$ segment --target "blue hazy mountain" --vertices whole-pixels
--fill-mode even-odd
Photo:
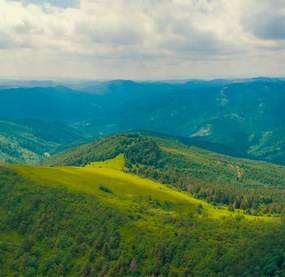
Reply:
[[[83,133],[93,137],[116,132],[138,129],[164,133],[207,143],[221,145],[220,151],[240,156],[265,160],[285,164],[285,83],[283,79],[269,78],[255,78],[253,79],[231,80],[214,80],[210,81],[194,80],[155,82],[137,82],[126,80],[118,80],[102,82],[94,81],[80,82],[76,84],[65,83],[65,86],[13,88],[0,90],[0,118],[12,120],[31,119],[60,122],[69,125]]]

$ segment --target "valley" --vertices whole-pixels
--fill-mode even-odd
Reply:
[[[284,79],[270,78],[256,78],[250,79],[216,80],[209,81],[189,80],[178,82],[138,82],[126,80],[68,83],[51,83],[48,87],[46,82],[35,82],[34,86],[23,83],[23,87],[19,87],[19,83],[15,83],[14,87],[3,87],[0,91],[0,118],[11,121],[15,121],[31,119],[43,122],[56,122],[61,124],[58,130],[54,129],[52,133],[62,132],[63,124],[71,133],[67,140],[77,143],[79,135],[86,142],[109,134],[134,130],[144,130],[177,137],[191,144],[197,144],[209,150],[228,155],[258,160],[262,160],[278,164],[285,165],[284,115]],[[43,156],[37,156],[37,160],[41,160]],[[23,163],[29,158],[22,158]],[[22,122],[24,129],[26,123]]]

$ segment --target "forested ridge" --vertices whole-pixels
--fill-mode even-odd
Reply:
[[[204,150],[194,147],[187,146],[176,141],[170,140],[133,133],[128,133],[110,136],[86,145],[71,149],[56,155],[46,160],[44,164],[51,165],[70,165],[83,166],[94,161],[105,160],[116,156],[121,153],[125,153],[125,161],[126,171],[139,175],[145,176],[163,183],[172,185],[177,188],[190,193],[199,199],[203,199],[214,205],[226,205],[231,209],[242,209],[248,214],[262,215],[263,214],[281,214],[285,212],[284,208],[285,198],[285,180],[284,167],[266,163],[241,159],[233,158]]]

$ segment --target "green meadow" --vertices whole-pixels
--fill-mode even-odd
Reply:
[[[178,190],[173,187],[169,186],[141,177],[123,171],[125,162],[123,153],[115,158],[101,162],[94,162],[82,167],[67,166],[55,167],[35,166],[13,165],[6,166],[39,185],[58,187],[63,187],[74,192],[86,193],[100,197],[104,201],[109,202],[119,207],[131,206],[134,200],[146,200],[150,199],[162,204],[167,203],[171,205],[174,211],[186,212],[194,206],[203,206],[203,212],[209,216],[216,218],[231,216],[243,215],[242,211],[238,210],[230,212],[226,206],[215,207],[204,201],[194,198],[189,194]],[[259,219],[268,221],[279,220],[279,217],[254,216],[244,215],[249,219]]]

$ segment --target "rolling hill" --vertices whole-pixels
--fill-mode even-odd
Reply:
[[[284,208],[285,192],[285,182],[284,167],[267,163],[229,157],[192,146],[185,145],[178,141],[158,137],[148,136],[138,133],[127,133],[114,135],[101,139],[89,144],[70,149],[49,158],[44,161],[44,165],[55,166],[84,166],[95,161],[101,161],[113,158],[120,154],[125,154],[125,171],[171,185],[184,191],[189,192],[196,197],[207,201],[212,204],[217,205],[221,204],[226,205],[232,208],[241,208],[250,214],[281,214]]]
[[[122,153],[113,159],[104,161],[87,163],[85,167],[65,166],[53,167],[14,165],[0,166],[0,271],[2,275],[7,276],[22,274],[26,276],[44,275],[73,276],[240,276],[282,276],[285,271],[284,234],[285,226],[280,217],[270,217],[246,215],[239,209],[230,211],[223,205],[218,207],[196,199],[188,194],[169,186],[128,173],[125,168],[127,161]]]
[[[94,162],[84,167],[75,167],[71,166],[65,167],[35,167],[19,165],[8,165],[6,167],[26,178],[38,184],[57,187],[65,187],[74,192],[81,192],[95,195],[101,199],[101,200],[124,209],[132,206],[134,201],[142,199],[156,201],[168,204],[174,211],[181,209],[187,211],[189,206],[200,205],[204,205],[204,212],[209,214],[210,216],[218,218],[232,214],[225,209],[216,210],[210,205],[203,201],[195,199],[189,195],[157,182],[124,172],[123,170],[125,165],[124,155],[121,154],[113,159],[102,162]],[[262,220],[271,220],[265,217],[261,217]],[[258,217],[247,217],[253,219]]]

